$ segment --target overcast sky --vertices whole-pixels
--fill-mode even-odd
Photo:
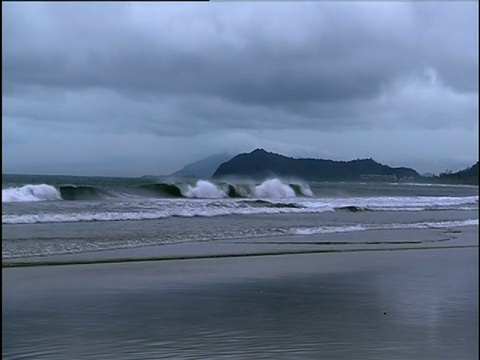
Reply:
[[[409,166],[419,171],[439,173],[447,168],[455,171],[473,165],[478,159],[478,2],[456,2],[375,2],[149,3],[2,3],[2,173],[13,173],[136,176],[146,174],[167,174],[180,169],[186,164],[217,153],[239,154],[259,147],[289,156],[347,160],[370,157],[389,166]]]

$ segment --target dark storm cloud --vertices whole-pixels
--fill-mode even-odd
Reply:
[[[186,8],[187,14],[160,4],[144,5],[145,16],[151,17],[146,25],[135,17],[134,4],[104,4],[97,9],[85,4],[38,4],[31,10],[26,5],[10,10],[11,4],[5,7],[4,44],[3,71],[6,88],[17,85],[38,85],[71,89],[78,88],[105,87],[127,92],[143,92],[153,94],[199,94],[223,97],[235,102],[273,104],[308,101],[323,102],[373,96],[381,90],[381,86],[400,76],[421,70],[426,66],[438,67],[439,75],[447,81],[447,85],[463,91],[472,91],[478,88],[475,47],[478,38],[465,30],[448,27],[436,20],[440,14],[442,20],[465,16],[472,17],[473,12],[447,14],[412,4],[397,4],[376,8],[374,4],[359,6],[355,4],[319,4],[303,5],[302,18],[294,18],[296,11],[290,16],[287,10],[296,8],[290,4],[253,4],[250,27],[231,17],[220,17],[222,13],[234,12],[240,4],[216,4],[216,12],[201,5],[193,7],[201,14],[194,15],[192,7]],[[270,17],[276,17],[276,23],[261,24]],[[389,31],[382,31],[382,25],[390,25]],[[176,23],[168,15],[180,16]],[[455,36],[452,31],[466,36]],[[396,20],[391,24],[386,24],[390,19]]]
[[[103,134],[133,134],[163,137],[172,136],[178,138],[203,134],[210,139],[220,132],[230,131],[229,136],[258,144],[251,134],[265,131],[265,140],[274,131],[304,130],[308,132],[339,132],[414,128],[425,129],[459,128],[470,132],[478,125],[478,3],[397,3],[370,2],[366,3],[221,3],[199,4],[151,3],[12,3],[2,4],[2,88],[4,122],[15,123],[15,133],[7,136],[8,144],[28,143],[26,133],[38,130]],[[295,149],[302,143],[302,134],[290,139],[270,137],[270,141]]]

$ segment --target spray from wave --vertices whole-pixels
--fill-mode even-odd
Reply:
[[[30,184],[25,186],[2,189],[2,202],[32,202],[37,201],[58,200],[62,200],[60,192],[54,187],[50,185],[46,184],[42,184],[32,185]]]
[[[283,184],[280,180],[276,179],[265,180],[261,185],[256,186],[254,190],[254,196],[261,198],[279,198],[296,197],[295,192],[290,186]]]
[[[185,196],[192,198],[220,198],[228,196],[224,192],[215,185],[210,182],[203,180],[199,180],[194,187],[188,185],[187,191],[185,192]]]

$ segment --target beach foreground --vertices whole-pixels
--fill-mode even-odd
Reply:
[[[478,359],[478,234],[473,227],[464,229],[460,244],[470,247],[402,249],[395,251],[363,251],[263,256],[247,256],[159,261],[3,268],[2,277],[3,302],[2,353],[4,359],[32,358],[41,359],[89,358],[94,359],[154,359],[165,358],[188,359],[260,358],[345,359],[349,358],[390,359]]]

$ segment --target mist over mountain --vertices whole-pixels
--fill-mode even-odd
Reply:
[[[185,165],[182,169],[171,174],[171,176],[183,176],[202,177],[206,177],[210,178],[214,173],[221,163],[229,160],[232,156],[225,153],[222,154],[216,154],[192,163]]]
[[[348,161],[333,161],[335,160],[293,158],[273,153],[268,152],[263,149],[257,149],[249,153],[240,154],[227,161],[220,165],[213,175],[214,178],[225,177],[235,177],[237,176],[255,178],[266,178],[274,176],[293,177],[314,181],[390,181],[403,180],[410,181],[423,179],[416,170],[410,168],[402,167],[393,168],[379,163],[371,159],[360,159]]]

